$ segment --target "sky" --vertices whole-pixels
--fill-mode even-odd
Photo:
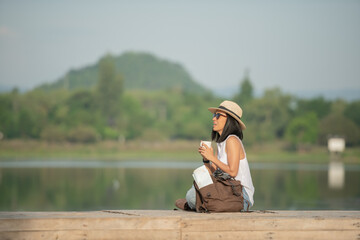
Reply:
[[[328,91],[334,94],[347,89],[360,98],[360,0],[323,0],[251,1],[231,0],[215,1],[207,0],[189,1],[141,0],[125,1],[106,0],[102,1],[84,0],[71,1],[67,0],[58,1],[34,0],[25,1],[15,0],[0,0],[0,86],[10,88],[15,86],[25,91],[46,82],[54,82],[72,69],[78,69],[95,63],[106,53],[118,55],[128,51],[147,52],[160,58],[179,63],[188,71],[195,81],[218,93],[226,93],[237,91],[246,70],[256,91],[260,92],[266,89],[278,87],[285,92],[307,92],[316,91],[320,93]]]

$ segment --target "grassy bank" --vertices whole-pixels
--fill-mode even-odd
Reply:
[[[57,143],[53,143],[31,140],[4,140],[0,142],[0,161],[12,159],[25,159],[48,160],[58,159],[105,160],[138,160],[177,161],[197,161],[201,159],[197,151],[199,141],[182,141],[150,142],[136,141],[121,143],[114,141],[104,141],[91,144]],[[249,161],[256,162],[306,162],[321,163],[329,161],[329,154],[326,147],[315,146],[305,151],[300,152],[294,151],[285,151],[283,142],[274,142],[260,145],[246,146],[246,149]],[[352,148],[347,148],[344,154],[340,158],[347,163],[360,163],[360,149]]]
[[[138,160],[153,159],[164,160],[168,159],[175,160],[183,160],[190,161],[198,158],[197,150],[197,146],[195,142],[182,141],[168,142],[143,142],[137,141],[122,143],[114,141],[104,141],[90,144],[76,143],[52,143],[40,141],[28,140],[13,140],[9,141],[0,141],[0,160],[7,159],[33,158],[42,159],[75,159],[90,160],[94,159],[101,160]]]

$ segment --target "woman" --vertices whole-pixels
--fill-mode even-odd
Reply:
[[[208,110],[213,113],[213,119],[212,140],[217,143],[217,152],[214,156],[213,149],[203,144],[198,150],[203,158],[204,165],[208,168],[211,173],[218,169],[219,169],[240,181],[243,187],[244,205],[244,211],[248,211],[254,204],[253,195],[255,190],[253,185],[250,171],[244,147],[242,143],[243,135],[242,131],[246,128],[245,124],[241,121],[242,114],[242,110],[239,105],[231,101],[223,101],[218,108],[209,108]],[[196,202],[196,193],[193,185],[186,195],[186,199],[178,199],[175,204],[178,208],[185,210],[195,210]]]

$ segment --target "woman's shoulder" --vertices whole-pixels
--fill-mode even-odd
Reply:
[[[232,144],[236,145],[240,145],[241,143],[241,141],[239,137],[235,135],[229,135],[226,140],[228,146],[228,144],[234,145]]]
[[[232,141],[241,142],[241,140],[238,136],[231,134],[233,135],[229,135],[226,139],[227,142]]]
[[[226,148],[227,150],[232,149],[238,149],[240,152],[240,160],[244,159],[246,157],[245,155],[245,151],[241,140],[238,136],[234,135],[229,135],[226,141]]]

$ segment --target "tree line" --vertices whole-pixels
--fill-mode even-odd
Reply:
[[[97,86],[92,88],[73,91],[62,89],[47,91],[38,88],[22,94],[15,89],[11,92],[0,94],[0,131],[6,139],[26,138],[37,139],[53,142],[94,142],[104,140],[118,140],[122,141],[138,139],[150,141],[158,141],[176,139],[209,139],[212,125],[212,115],[206,108],[219,105],[223,99],[214,95],[210,92],[198,94],[187,91],[178,86],[156,91],[138,90],[128,90],[124,88],[124,77],[117,71],[112,57],[108,55],[100,60]],[[295,149],[308,147],[317,144],[326,144],[328,136],[340,136],[345,137],[347,145],[354,146],[360,145],[360,100],[349,102],[340,99],[331,101],[320,97],[309,99],[303,99],[284,93],[278,88],[266,89],[261,97],[254,97],[253,88],[249,76],[246,75],[240,82],[238,91],[232,99],[242,107],[244,112],[243,120],[247,127],[244,133],[244,141],[248,144],[263,143],[276,140],[282,140],[289,143],[289,147]]]

